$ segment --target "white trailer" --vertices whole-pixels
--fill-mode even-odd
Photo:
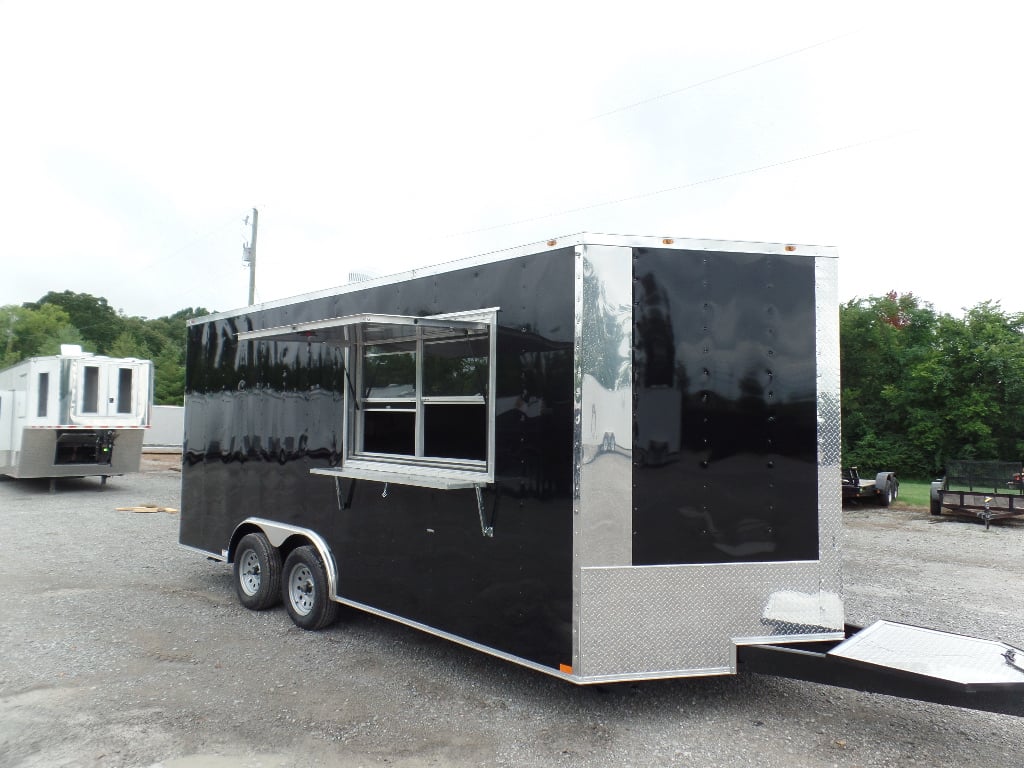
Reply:
[[[0,473],[15,478],[46,478],[100,476],[102,484],[109,477],[139,470],[144,435],[151,422],[153,391],[152,361],[133,358],[115,358],[84,352],[78,345],[62,345],[60,355],[29,358],[0,372]]]

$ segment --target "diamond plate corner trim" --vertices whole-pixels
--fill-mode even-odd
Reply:
[[[818,494],[820,590],[843,596],[842,564],[841,434],[838,275],[838,262],[837,258],[820,256],[815,258],[818,451]]]
[[[839,358],[839,311],[837,289],[837,260],[830,258],[818,257],[815,262],[815,275],[817,382],[818,448],[820,466],[837,466],[841,463],[840,440],[840,381]]]

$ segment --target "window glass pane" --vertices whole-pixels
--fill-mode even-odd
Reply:
[[[99,369],[95,366],[85,366],[84,372],[82,412],[96,413],[98,409],[98,379]]]
[[[118,388],[117,413],[131,413],[132,409],[132,394],[133,370],[129,368],[121,368],[119,371]]]
[[[402,342],[393,344],[366,345],[363,356],[363,396],[370,398],[395,398],[416,397],[416,358],[414,342]]]
[[[426,342],[424,346],[423,385],[425,396],[483,396],[487,393],[489,341],[487,336],[475,336],[451,340]]]
[[[374,409],[363,411],[363,448],[364,452],[406,455],[415,455],[415,410]]]
[[[424,453],[429,457],[478,460],[483,461],[487,460],[487,406],[483,404],[447,404],[432,404],[424,406]]]
[[[38,385],[38,395],[37,416],[42,417],[47,416],[48,390],[49,374],[45,372],[39,374]]]

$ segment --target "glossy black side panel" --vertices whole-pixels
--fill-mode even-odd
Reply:
[[[340,595],[551,667],[571,662],[572,582],[573,250],[566,249],[264,310],[192,327],[189,332],[186,425],[180,540],[185,545],[216,553],[228,547],[233,530],[246,517],[261,517],[314,529],[327,540],[339,564]],[[445,491],[389,485],[345,479],[338,490],[333,479],[308,474],[311,468],[337,465],[343,446],[342,421],[346,384],[340,351],[321,344],[236,341],[237,331],[363,313],[427,315],[500,306],[496,364],[496,482],[483,497],[495,537],[483,537],[475,494],[471,490]]]
[[[814,560],[818,558],[815,285],[813,259],[797,256],[640,249],[634,250],[634,468],[633,561],[636,565],[744,561]]]

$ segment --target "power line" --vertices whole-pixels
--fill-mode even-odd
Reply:
[[[589,117],[584,122],[594,121],[682,93],[718,81],[797,55],[834,42],[859,32],[858,29],[771,58],[712,77],[660,94],[609,110]]]
[[[590,116],[580,121],[580,124],[592,122],[632,109],[639,107],[753,70],[763,66],[819,48],[861,32],[857,29],[721,74],[628,104]],[[508,223],[450,234],[442,237],[444,239],[479,233],[560,216],[664,193],[783,165],[877,141],[886,137],[882,137],[855,144],[831,149],[823,152],[787,160],[722,176],[710,178],[666,189],[643,193],[633,196],[548,214]]]
[[[129,272],[129,274],[135,274],[148,269],[159,263],[163,262],[196,245],[209,239],[213,236],[225,230],[230,226],[237,226],[237,220],[233,217],[230,221],[219,225],[209,230],[205,233],[176,248],[173,250],[158,256],[139,266],[134,270]]]
[[[572,214],[640,199],[651,197],[771,169],[828,155],[888,140],[916,132],[917,128],[876,137],[861,141],[763,165],[665,188],[600,202],[519,220],[457,233],[447,237],[455,237],[481,233],[518,225]]]

